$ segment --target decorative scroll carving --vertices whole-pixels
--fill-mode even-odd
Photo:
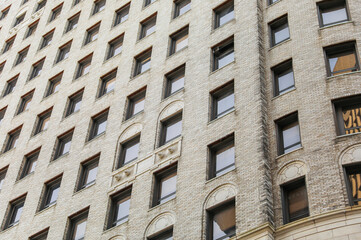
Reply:
[[[205,205],[206,209],[218,204],[227,200],[235,197],[237,192],[235,187],[234,186],[230,184],[226,184],[218,187],[209,194],[207,198],[206,203]]]
[[[124,170],[120,172],[115,175],[114,176],[115,180],[118,182],[123,181],[128,178],[129,178],[134,175],[135,175],[135,169],[134,165],[132,166],[128,167],[130,168],[124,169]]]
[[[162,110],[160,114],[159,119],[164,119],[178,112],[183,109],[184,103],[181,101],[175,101],[169,104]]]
[[[168,146],[167,146],[156,153],[155,161],[156,163],[159,162],[164,161],[168,159],[173,158],[180,156],[181,143],[181,139],[180,141],[174,143]]]
[[[148,226],[145,233],[146,236],[150,236],[171,226],[175,224],[175,217],[173,213],[169,212],[166,212],[159,215],[152,220]]]
[[[284,166],[280,171],[278,175],[278,183],[279,185],[289,181],[296,178],[306,175],[307,171],[307,167],[306,167],[305,163],[304,163],[300,161],[294,161]]]
[[[141,132],[143,125],[139,123],[134,123],[125,129],[120,136],[119,141],[120,143],[136,135]]]
[[[361,162],[361,144],[356,144],[358,145],[354,145],[348,148],[342,153],[340,157],[341,165],[349,164],[352,163],[357,162]]]

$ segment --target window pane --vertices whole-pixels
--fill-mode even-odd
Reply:
[[[174,197],[174,193],[176,192],[176,184],[177,176],[175,172],[174,174],[173,174],[162,179],[160,189],[161,187],[160,199],[160,203],[162,203]]]
[[[301,147],[300,139],[300,135],[298,122],[296,122],[284,128],[282,133],[283,135],[284,153],[286,153],[298,148]]]
[[[182,129],[182,122],[181,120],[167,126],[166,133],[165,142],[166,142],[180,135],[181,135]]]
[[[232,145],[228,147],[221,150],[216,153],[216,176],[219,176],[231,170],[232,169],[234,169],[235,158],[235,154],[234,145]]]
[[[290,37],[288,25],[287,23],[277,28],[274,32],[274,44],[277,44],[289,38]]]
[[[305,213],[305,211],[309,211],[308,210],[307,191],[305,185],[303,185],[300,187],[292,190],[288,192],[288,197],[290,220],[297,218]]]
[[[125,164],[137,158],[138,157],[139,147],[139,142],[137,142],[137,143],[132,146],[131,146],[127,148],[126,149],[124,160],[124,164]]]
[[[176,15],[179,16],[185,13],[190,10],[191,6],[191,1],[189,0],[184,0],[186,1],[182,1],[179,5],[178,3],[178,9],[179,13]]]
[[[347,13],[345,7],[343,6],[334,8],[330,9],[327,9],[322,11],[322,17],[323,25],[327,25],[338,22],[345,21],[348,19]]]
[[[117,203],[117,215],[115,221],[115,226],[116,226],[128,220],[127,216],[129,215],[130,202],[130,198],[129,198],[124,201],[120,202]]]
[[[115,85],[115,78],[112,79],[106,82],[105,86],[106,92],[107,93],[113,90]]]
[[[184,86],[184,76],[181,77],[177,79],[174,79],[171,83],[171,89],[170,94],[171,94],[179,90],[180,88],[181,90]]]
[[[221,55],[218,59],[218,68],[221,68],[226,65],[234,61],[234,53],[232,50],[232,52],[226,54],[226,55],[222,56]]]
[[[217,117],[219,117],[225,114],[230,110],[233,109],[234,105],[234,95],[233,93],[227,96],[221,97],[223,98],[218,99],[217,104]]]
[[[56,200],[57,200],[60,187],[58,185],[56,188],[52,190],[51,196],[49,202],[49,204],[56,202]]]
[[[85,219],[81,221],[76,224],[75,229],[74,240],[81,240],[83,239],[85,235],[86,225],[87,222],[86,219]]]
[[[65,142],[64,145],[63,150],[61,154],[62,155],[68,153],[70,151],[71,141],[69,140]]]
[[[104,121],[100,123],[99,124],[96,134],[97,135],[101,134],[101,133],[105,132],[107,123],[106,119],[105,121]]]
[[[133,115],[134,115],[144,110],[144,107],[145,99],[143,98],[139,99],[138,101],[134,102],[134,108]]]
[[[89,169],[86,181],[85,180],[85,185],[87,185],[92,182],[95,181],[98,169],[98,167],[96,166],[92,167],[94,168]]]
[[[286,90],[290,90],[294,85],[294,78],[293,71],[289,71],[291,72],[284,73],[279,75],[278,77],[279,93],[281,93]]]
[[[353,200],[352,198],[352,200],[354,205],[361,205],[361,174],[359,173],[355,173],[353,174],[349,174],[348,179],[349,177],[351,192]]]
[[[219,26],[221,26],[226,23],[233,19],[234,17],[234,9],[233,5],[229,7],[228,8],[221,12],[220,11],[219,18]]]
[[[330,57],[329,60],[330,68],[332,73],[335,75],[335,73],[339,72],[343,73],[350,72],[357,67],[356,64],[356,57],[354,53],[349,53],[351,54],[347,54],[335,57]]]
[[[149,69],[150,69],[150,64],[151,62],[149,57],[148,59],[142,62],[141,63],[140,69],[140,73],[142,73]]]
[[[19,221],[23,210],[24,203],[19,204],[21,205],[15,207],[14,213],[14,217],[12,223],[15,223]]]
[[[361,124],[361,109],[358,107],[356,107],[352,109],[342,110],[342,115],[344,123],[345,133],[348,134],[360,132]]]
[[[188,47],[188,35],[186,35],[182,37],[181,38],[176,40],[175,47],[175,52],[176,52],[186,47],[187,45]]]
[[[213,218],[213,238],[214,240],[219,239],[228,239],[235,234],[235,206],[231,206],[215,214]]]

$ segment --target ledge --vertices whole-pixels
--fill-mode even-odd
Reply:
[[[361,72],[361,70],[357,70],[359,71],[356,71],[345,73],[340,74],[332,76],[330,76],[326,77],[326,82],[330,82],[334,80],[332,79],[334,79],[344,76],[356,74],[360,74]]]
[[[235,64],[236,62],[235,58],[234,61],[231,62],[222,67],[217,69],[213,71],[212,72],[212,68],[210,73],[209,76],[210,76],[217,73],[218,72],[227,67]]]
[[[349,21],[351,20],[347,21],[336,23],[321,27],[318,29],[321,31],[325,29],[326,29],[342,25],[348,24],[350,23],[355,24],[354,21]]]
[[[280,46],[285,44],[286,43],[291,41],[293,39],[290,38],[288,39],[287,39],[269,48],[268,51],[271,51],[276,48]]]
[[[279,98],[280,98],[285,95],[289,93],[293,92],[297,90],[296,86],[295,88],[292,89],[279,95],[272,97],[271,101],[273,101]]]
[[[285,156],[300,150],[303,149],[303,146],[300,147],[291,151],[287,153],[285,153],[276,157],[275,159],[277,160],[281,158],[285,157]]]
[[[234,108],[225,114],[219,117],[212,120],[208,121],[207,125],[209,125],[215,122],[220,119],[224,118],[226,116],[232,114],[230,113],[235,113],[236,111],[237,110],[233,107]]]

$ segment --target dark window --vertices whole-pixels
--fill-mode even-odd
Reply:
[[[284,224],[309,216],[308,200],[307,196],[307,192],[304,178],[290,183],[285,184],[281,186],[282,194],[282,198],[283,220]]]
[[[144,6],[147,6],[156,1],[157,0],[144,0],[145,2],[144,1]]]
[[[344,0],[333,0],[329,1],[324,1],[320,2],[317,4],[319,13],[319,18],[321,28],[322,27],[347,21],[349,20],[348,9],[347,11],[346,1]]]
[[[54,32],[54,30],[52,30],[52,31],[48,33],[43,36],[42,41],[40,48],[41,49],[42,49],[47,46],[51,44]]]
[[[4,183],[4,182],[6,175],[7,171],[7,167],[0,170],[0,190],[1,190]]]
[[[67,233],[67,238],[65,239],[74,240],[81,240],[85,239],[86,228],[88,215],[88,211],[89,209],[88,208],[70,217],[69,218],[69,225]]]
[[[3,97],[4,97],[9,94],[13,92],[15,88],[18,78],[18,76],[16,76],[11,79],[7,81],[3,95]]]
[[[3,121],[7,108],[8,107],[3,107],[5,108],[0,109],[0,126],[2,121]]]
[[[170,50],[169,55],[171,55],[175,53],[188,46],[188,26],[186,26],[186,27],[173,34],[170,36],[171,42]]]
[[[232,111],[234,108],[234,86],[233,81],[230,83],[228,83],[215,90],[211,93],[212,102],[211,107],[211,120],[213,120],[221,117]]]
[[[12,26],[14,27],[18,25],[22,22],[23,22],[25,18],[25,14],[27,13],[25,13],[15,19],[14,25]]]
[[[83,45],[85,45],[96,40],[98,37],[100,27],[100,23],[99,23],[94,26],[88,29],[87,28],[86,35],[85,44]]]
[[[324,50],[326,58],[327,76],[333,76],[345,73],[349,73],[351,72],[360,70],[358,59],[356,51],[356,42],[348,42],[346,43],[338,44],[333,46],[325,47]]]
[[[46,130],[48,127],[52,111],[52,108],[51,108],[42,113],[38,115],[37,120],[37,122],[34,134],[35,135]]]
[[[4,46],[3,53],[4,53],[10,50],[12,47],[14,43],[16,36],[15,36],[7,40],[6,41]]]
[[[45,61],[45,58],[42,59],[36,63],[32,65],[31,74],[30,72],[29,80],[31,80],[36,77],[40,75],[42,71],[43,66]]]
[[[94,6],[92,14],[93,15],[99,12],[104,10],[105,9],[106,1],[107,0],[99,0],[94,2]]]
[[[228,239],[236,235],[236,225],[235,208],[235,204],[234,200],[230,202],[222,204],[222,205],[212,209],[207,210],[208,221],[207,222],[207,240],[215,240]]]
[[[131,162],[136,160],[138,157],[140,140],[140,136],[139,135],[125,142],[120,145],[120,153],[118,162],[116,167],[117,169]]]
[[[213,10],[214,12],[215,19],[214,28],[217,28],[234,19],[234,4],[233,0],[232,0],[220,6]]]
[[[134,116],[139,113],[144,111],[144,109],[146,90],[144,89],[135,93],[130,96],[128,96],[128,103],[126,119],[128,119]]]
[[[78,182],[78,185],[77,190],[80,190],[88,187],[94,184],[95,183],[98,170],[99,159],[99,155],[98,155],[94,157],[81,164],[81,167],[80,178]]]
[[[37,164],[38,158],[40,151],[40,149],[36,150],[36,151],[25,156],[23,165],[20,171],[19,179],[21,179],[25,177],[34,172]]]
[[[165,76],[166,80],[166,82],[164,94],[164,98],[166,98],[179,91],[184,88],[185,72],[185,65],[182,65],[182,66],[176,69],[169,73]]]
[[[65,116],[66,117],[80,110],[82,99],[83,94],[83,90],[82,90],[70,96],[68,100],[68,104]]]
[[[175,6],[174,14],[173,18],[175,18],[182,15],[187,12],[191,9],[191,0],[177,0],[173,2]]]
[[[91,127],[89,137],[88,141],[100,135],[106,131],[107,122],[108,114],[108,110],[105,111],[91,118]]]
[[[234,42],[233,37],[223,42],[212,48],[213,56],[213,71],[214,71],[227,65],[233,62],[234,60]]]
[[[42,204],[41,202],[40,210],[42,210],[56,204],[57,199],[59,194],[62,177],[58,177],[46,183],[45,182],[45,187],[42,199]]]
[[[57,63],[63,60],[68,58],[72,43],[72,41],[69,42],[59,48],[58,53],[57,60],[56,58],[56,63]]]
[[[4,229],[6,229],[18,224],[22,213],[26,197],[26,195],[23,196],[18,198],[14,200],[9,203],[9,209],[4,220],[5,220]]]
[[[289,152],[299,148],[302,146],[301,144],[300,127],[299,129],[298,115],[297,113],[293,113],[281,119],[276,121],[277,130],[278,138],[278,154],[281,155]]]
[[[290,35],[289,31],[288,20],[287,15],[286,15],[270,23],[269,22],[269,26],[271,34],[271,46],[274,46],[286,40],[290,39]]]
[[[110,208],[109,213],[108,228],[109,228],[120,225],[128,220],[130,204],[131,194],[132,187],[120,191],[110,196]]]
[[[49,81],[47,89],[45,96],[45,97],[49,96],[54,93],[56,93],[59,89],[62,77],[62,73],[61,73],[57,75],[49,80]]]
[[[0,63],[0,75],[2,73],[6,62],[5,60],[4,62]]]
[[[29,37],[30,36],[36,31],[39,21],[39,20],[33,23],[28,26],[27,32],[25,36],[25,38]]]
[[[78,66],[76,76],[75,78],[78,78],[88,73],[89,73],[91,65],[92,59],[92,54],[84,58],[78,62]]]
[[[39,2],[36,8],[35,12],[36,12],[43,8],[44,7],[45,7],[47,0],[42,0],[44,1]]]
[[[160,142],[160,146],[161,146],[180,136],[181,136],[182,130],[182,113],[180,113],[161,122],[161,127]]]
[[[153,200],[153,205],[151,206],[155,206],[163,203],[175,198],[176,194],[177,172],[177,165],[172,166],[154,174],[155,179],[154,183]]]
[[[75,15],[71,17],[67,20],[67,24],[66,31],[64,32],[68,32],[73,29],[77,27],[80,15],[80,12]]]
[[[33,96],[34,90],[21,97],[19,107],[17,113],[18,114],[19,114],[29,109]]]
[[[136,76],[150,69],[151,65],[151,57],[152,49],[149,49],[135,57],[135,65],[134,76]]]
[[[8,14],[10,9],[10,6],[7,7],[1,11],[0,20],[4,19]]]
[[[49,18],[49,22],[53,21],[54,20],[58,17],[60,16],[62,10],[63,4],[63,3],[61,4],[52,10],[50,20]]]
[[[336,123],[337,129],[337,134],[340,135],[351,134],[361,132],[361,120],[360,122],[361,114],[361,96],[357,95],[359,96],[355,96],[339,100],[337,100],[333,102],[335,111],[336,113],[337,125]]]
[[[46,229],[45,229],[35,234],[30,237],[29,236],[29,240],[47,240],[47,239],[49,228],[48,228]]]
[[[19,52],[14,65],[16,66],[17,65],[25,61],[29,50],[29,47],[31,46],[27,46],[27,47]]]
[[[20,136],[21,131],[21,127],[18,128],[9,132],[7,138],[5,146],[4,152],[6,152],[16,147],[18,142],[18,140]]]
[[[117,70],[113,70],[113,71],[109,73],[102,77],[101,78],[101,85],[99,91],[98,97],[100,97],[114,90],[115,83],[116,79]]]
[[[139,39],[141,39],[149,35],[154,32],[155,32],[156,26],[156,24],[157,14],[155,14],[150,17],[144,20],[140,23],[141,25],[141,30],[140,34]]]
[[[231,135],[226,137],[210,145],[209,146],[209,153],[210,157],[209,162],[209,179],[220,176],[234,169],[235,167],[235,153],[234,134]]]
[[[22,3],[22,5],[28,2],[28,0],[23,0]]]
[[[268,3],[269,1],[269,5],[270,5],[277,2],[279,0],[269,0]]]
[[[294,77],[292,64],[292,60],[288,60],[288,61],[282,63],[276,66],[271,69],[273,74],[274,84],[274,96],[277,96],[285,93],[293,89],[295,89]]]
[[[68,153],[69,153],[71,145],[73,130],[70,132],[69,132],[57,137],[56,147],[55,151],[54,160]]]
[[[170,230],[163,231],[155,236],[151,237],[152,238],[147,238],[147,240],[173,240],[173,229],[168,229]]]
[[[108,48],[107,60],[108,59],[121,53],[123,44],[123,39],[124,35],[122,34],[123,35],[119,36],[108,43],[109,47]]]
[[[81,0],[74,0],[73,5],[74,6],[81,2]]]
[[[127,4],[119,9],[115,12],[116,15],[115,20],[113,26],[115,26],[127,20],[129,15],[130,3]]]
[[[348,165],[350,166],[345,166],[344,169],[346,180],[347,191],[349,199],[349,202],[351,206],[357,205],[361,205],[361,166],[359,165]]]

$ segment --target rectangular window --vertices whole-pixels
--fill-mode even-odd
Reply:
[[[70,150],[73,133],[73,130],[62,135],[57,137],[56,146],[54,157],[53,161],[60,157],[68,153],[69,153]]]
[[[73,29],[75,29],[77,27],[80,15],[80,12],[71,17],[67,20],[67,24],[65,32],[66,33]]]
[[[15,88],[18,78],[19,75],[16,76],[11,79],[7,81],[4,91],[3,96],[4,97],[13,92]]]
[[[25,18],[25,14],[27,13],[25,13],[15,19],[14,25],[12,26],[14,27],[18,25],[22,22],[23,22]]]
[[[5,108],[0,109],[0,126],[1,124],[4,119],[7,108],[8,107],[3,107]]]
[[[215,19],[214,26],[215,29],[221,26],[234,19],[234,4],[233,0],[225,3],[218,7],[213,10],[214,14],[215,17],[213,18]]]
[[[49,128],[48,127],[52,111],[52,108],[49,109],[38,115],[37,120],[36,128],[35,129],[34,136],[41,132],[42,132]]]
[[[149,49],[143,52],[135,57],[135,64],[134,77],[150,69],[151,65],[151,60],[152,48]]]
[[[191,0],[175,0],[174,3],[175,7],[174,8],[174,14],[173,18],[179,17],[187,12],[191,9]]]
[[[349,199],[349,202],[351,206],[356,206],[361,205],[361,166],[359,165],[349,165],[344,167],[344,169],[346,180],[347,191]]]
[[[73,5],[74,6],[81,2],[81,0],[74,0]]]
[[[49,228],[45,229],[35,234],[30,237],[29,236],[29,240],[47,240]]]
[[[144,5],[145,7],[156,1],[157,0],[144,0]]]
[[[212,48],[213,56],[213,71],[214,71],[223,67],[233,62],[234,62],[234,40],[232,36],[231,38],[224,41]]]
[[[121,23],[122,23],[128,19],[130,7],[130,3],[129,3],[124,6],[117,10],[116,9],[115,15],[116,13],[115,20],[113,26],[115,26]]]
[[[28,26],[27,33],[26,32],[25,38],[27,38],[33,34],[33,32],[34,34],[36,30],[39,22],[39,20],[36,21]]]
[[[182,130],[182,113],[179,113],[174,116],[162,121],[161,122],[161,127],[160,142],[160,146],[161,146],[180,136],[181,136]]]
[[[146,89],[142,89],[131,95],[127,97],[128,106],[127,109],[126,119],[128,119],[134,116],[139,113],[144,111],[145,97],[146,93]]]
[[[4,53],[10,50],[12,47],[14,43],[16,36],[15,34],[15,36],[10,38],[11,39],[6,40],[3,50],[3,54]]]
[[[101,113],[97,114],[96,116],[92,117],[91,122],[91,126],[88,140],[90,140],[104,133],[105,133],[107,124],[108,112],[110,111],[106,110]]]
[[[55,204],[58,198],[62,177],[61,175],[60,177],[58,177],[45,183],[44,191],[43,193],[41,205],[39,210],[42,210],[51,206]]]
[[[8,167],[1,169],[0,172],[0,192],[3,186],[7,171]]]
[[[99,0],[94,2],[94,6],[92,14],[93,15],[99,12],[104,10],[105,9],[106,1],[107,0]]]
[[[30,73],[29,80],[31,80],[35,78],[36,77],[37,77],[41,74],[44,63],[45,62],[45,58],[44,58],[32,65],[32,68]]]
[[[211,92],[211,97],[212,101],[211,106],[211,120],[213,120],[221,117],[234,110],[234,85],[233,81],[231,82],[226,84],[222,86]]]
[[[337,122],[336,127],[337,125],[337,134],[340,135],[350,134],[357,133],[361,132],[361,96],[357,95],[343,99],[333,101],[335,112]]]
[[[5,66],[6,61],[5,61],[1,63],[0,64],[0,75],[2,73]]]
[[[74,113],[79,111],[81,106],[82,99],[83,93],[83,89],[75,93],[68,98],[68,104],[65,116],[66,117]]]
[[[276,66],[271,69],[273,74],[274,86],[274,96],[277,96],[285,93],[291,90],[295,89],[294,77],[292,64],[292,60],[288,60]]]
[[[299,127],[298,116],[297,112],[289,115],[281,119],[276,121],[277,132],[278,136],[278,154],[281,155],[302,147],[301,142],[300,129]]]
[[[235,167],[235,153],[234,134],[230,134],[232,135],[227,136],[208,146],[209,150],[209,179],[220,176],[234,169]]]
[[[290,39],[290,35],[289,30],[287,14],[277,19],[270,23],[269,24],[270,31],[271,35],[271,46],[274,46],[280,43],[289,39]]]
[[[106,74],[105,76],[101,77],[100,82],[101,80],[99,92],[98,94],[98,97],[100,97],[114,90],[115,82],[116,81],[117,69],[116,69],[112,71],[111,72]]]
[[[46,34],[42,37],[42,41],[40,47],[40,49],[42,49],[47,46],[51,44],[54,33],[54,29],[52,30],[48,33]]]
[[[42,0],[44,1],[38,2],[38,4],[35,11],[36,12],[45,7],[47,0]]]
[[[132,188],[131,187],[122,190],[110,196],[110,207],[109,212],[108,229],[112,227],[117,226],[127,221],[128,221],[130,205],[131,193]]]
[[[4,219],[5,223],[4,226],[4,230],[18,224],[20,220],[24,206],[24,205],[26,198],[26,194],[14,200],[9,203],[9,207],[5,218]]]
[[[214,240],[228,239],[236,235],[236,215],[235,204],[234,199],[233,201],[226,203],[214,208],[207,211],[207,219],[208,217],[207,226],[207,239]]]
[[[177,165],[172,165],[174,166],[169,167],[154,174],[155,179],[154,184],[153,206],[159,205],[172,199],[175,198],[176,194],[177,172]]]
[[[33,96],[34,92],[34,90],[32,90],[32,91],[26,94],[21,97],[19,106],[17,112],[17,114],[19,114],[29,109]]]
[[[121,35],[112,40],[108,43],[108,52],[106,60],[121,53],[122,49],[123,43],[124,34]]]
[[[21,179],[25,177],[34,172],[37,164],[39,153],[40,155],[40,149],[37,149],[31,153],[27,154],[24,159],[24,162],[20,170],[19,179]]]
[[[349,72],[359,71],[360,69],[358,58],[356,51],[356,42],[348,42],[326,47],[324,49],[325,56],[326,60],[327,74],[329,76],[333,76],[345,73],[351,73]]]
[[[28,46],[19,52],[18,53],[14,66],[15,66],[25,61],[29,50],[30,45]]]
[[[119,158],[116,169],[117,169],[131,162],[136,160],[138,157],[140,141],[140,135],[138,135],[129,140],[128,140],[120,145],[120,153]]]
[[[100,23],[97,23],[97,24],[86,30],[86,37],[84,45],[85,45],[96,40],[97,40],[99,32],[100,27]]]
[[[60,62],[61,61],[68,58],[72,43],[72,41],[69,42],[59,48],[57,57],[56,59],[56,63]]]
[[[283,220],[284,224],[298,220],[305,217],[309,216],[308,200],[306,187],[304,178],[303,178],[296,181],[282,185],[281,188],[282,200]]]
[[[149,35],[154,32],[155,32],[156,25],[157,13],[153,15],[144,20],[140,23],[141,26],[141,30],[140,34],[139,39],[141,39]]]
[[[171,42],[170,50],[169,55],[171,55],[175,53],[188,46],[188,32],[189,27],[187,26],[183,28],[170,36]]]
[[[164,94],[164,98],[166,98],[183,89],[184,88],[185,72],[185,65],[182,65],[166,75],[165,77],[166,81]]]
[[[82,163],[81,166],[80,178],[78,182],[78,185],[77,190],[80,190],[88,187],[94,184],[95,183],[98,170],[99,159],[100,155],[98,155]]]
[[[147,238],[147,240],[173,240],[173,229],[168,229],[170,230],[163,231],[155,236],[150,238]]]
[[[92,59],[92,54],[91,54],[86,57],[78,61],[78,66],[76,74],[76,79],[88,73],[89,73],[91,65]]]
[[[10,9],[11,5],[2,10],[0,16],[0,20],[4,19],[8,14]]]
[[[83,210],[80,212],[73,215],[69,217],[69,221],[67,233],[67,238],[65,239],[74,240],[81,240],[85,239],[86,228],[89,209],[88,207],[87,209]]]
[[[52,10],[51,15],[49,21],[50,22],[54,20],[58,17],[60,16],[62,10],[63,4],[62,2],[61,4]]]
[[[274,3],[278,2],[278,0],[270,0],[268,1],[270,6],[271,5]]]
[[[16,148],[18,141],[21,132],[22,126],[19,127],[13,130],[7,134],[7,138],[5,146],[4,152],[6,152],[12,149]]]
[[[49,81],[46,92],[45,97],[49,96],[57,92],[59,89],[62,77],[63,72],[59,73],[61,74],[58,74],[49,80]]]
[[[349,16],[346,4],[346,0],[333,0],[329,1],[325,1],[319,2],[317,3],[319,15],[319,19],[320,27],[328,26],[330,25],[344,22],[349,21]]]

